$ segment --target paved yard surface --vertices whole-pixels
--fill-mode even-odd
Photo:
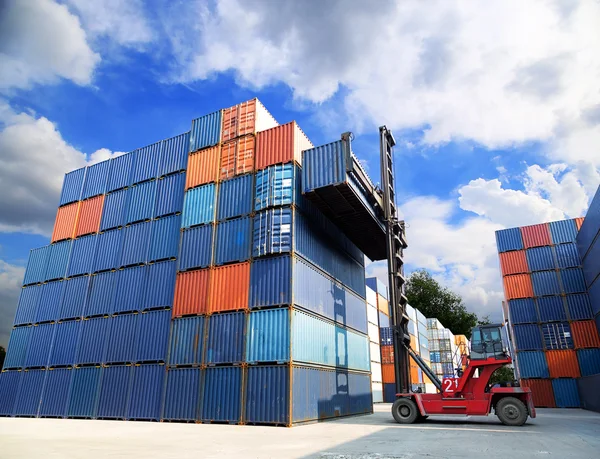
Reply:
[[[165,459],[172,458],[325,458],[329,459],[404,458],[447,458],[508,459],[544,457],[569,458],[600,458],[600,414],[579,410],[538,409],[538,417],[521,428],[511,428],[501,425],[495,417],[470,419],[450,417],[431,418],[424,424],[402,426],[394,423],[389,410],[390,404],[376,405],[373,415],[295,427],[290,429],[266,427],[103,421],[0,418],[0,458],[80,458],[84,459],[117,458]]]

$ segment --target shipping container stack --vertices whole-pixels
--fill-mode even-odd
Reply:
[[[496,236],[513,345],[515,350],[516,369],[522,385],[532,389],[535,405],[541,407],[580,407],[577,386],[577,378],[587,375],[598,365],[600,340],[594,320],[580,259],[575,241],[583,219],[566,220],[497,231]]]
[[[600,333],[600,186],[591,203],[577,235],[576,242],[579,255],[582,262],[582,268],[596,328]],[[600,349],[585,350],[585,355],[579,355],[582,377],[578,382],[581,404],[583,408],[600,411],[600,397],[598,397],[598,388],[600,384]],[[582,365],[582,359],[585,359],[585,372]]]
[[[252,100],[193,120],[191,132],[66,175],[51,246],[32,250],[0,385],[3,396],[0,411],[1,415],[70,417],[284,425],[372,411],[369,348],[363,254],[301,195],[300,152],[313,146],[295,122],[280,126],[256,98]]]
[[[371,379],[371,383],[373,398],[373,403],[379,403],[383,402],[383,383],[381,361],[380,336],[379,329],[379,312],[377,306],[377,292],[369,286],[370,281],[368,277],[366,289],[367,311],[369,344],[370,348]]]
[[[437,318],[427,318],[427,326],[431,363],[431,368],[440,380],[446,378],[452,378],[456,377],[456,369],[462,365],[462,355],[468,354],[468,348],[464,346],[457,346],[457,341],[456,337],[449,329],[445,328]],[[459,342],[462,342],[462,338],[459,338]],[[464,337],[463,334],[458,336]]]

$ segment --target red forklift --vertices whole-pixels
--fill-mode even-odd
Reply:
[[[500,325],[486,325],[473,328],[470,354],[465,359],[463,367],[456,369],[455,377],[440,380],[427,364],[410,347],[410,337],[407,326],[409,319],[406,313],[407,298],[404,293],[403,252],[407,247],[404,222],[398,220],[395,203],[393,157],[394,139],[392,133],[383,125],[380,130],[381,184],[381,217],[386,225],[387,255],[389,282],[389,300],[395,361],[396,399],[392,406],[392,415],[397,422],[407,424],[421,421],[432,415],[445,415],[486,416],[493,411],[503,424],[511,426],[522,426],[528,417],[535,418],[536,414],[530,389],[519,387],[490,387],[489,381],[495,370],[512,363],[509,351],[507,336]],[[432,394],[411,391],[409,358],[413,359],[435,386],[439,392]]]

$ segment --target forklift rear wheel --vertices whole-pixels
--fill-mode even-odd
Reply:
[[[504,397],[497,402],[496,407],[496,414],[499,419],[504,425],[513,426],[522,426],[527,421],[528,413],[525,404],[520,400],[514,397]]]
[[[418,408],[416,404],[413,400],[406,398],[397,398],[392,407],[392,413],[394,418],[398,423],[407,424],[411,424],[415,422],[420,415]]]

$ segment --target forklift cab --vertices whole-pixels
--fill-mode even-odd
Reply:
[[[486,360],[490,358],[494,358],[500,360],[504,360],[508,358],[508,341],[506,333],[501,324],[490,324],[476,327],[472,329],[471,345],[470,360]]]

